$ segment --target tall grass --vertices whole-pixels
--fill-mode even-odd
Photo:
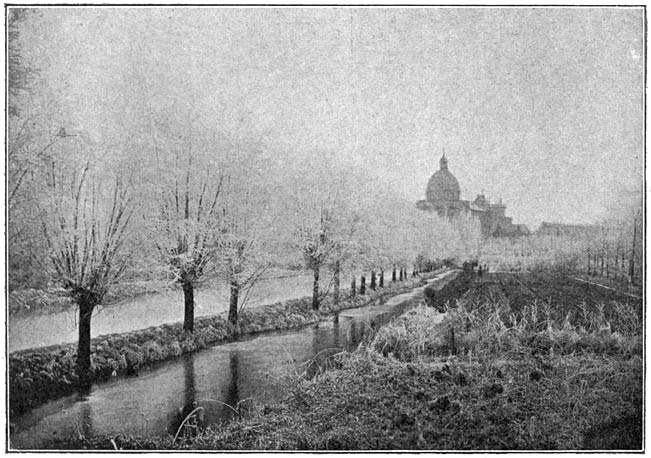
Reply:
[[[549,302],[535,300],[525,306],[519,313],[515,313],[506,300],[498,301],[489,300],[480,304],[469,304],[458,300],[455,308],[450,308],[444,318],[431,309],[422,305],[380,330],[372,343],[372,348],[384,355],[391,355],[399,359],[409,361],[425,357],[441,357],[456,354],[468,354],[478,358],[493,358],[497,355],[506,358],[522,352],[563,355],[586,352],[631,355],[642,355],[641,324],[635,312],[628,305],[615,302],[610,305],[615,308],[609,321],[604,312],[604,303],[593,307],[583,306],[578,320],[570,321],[570,314],[560,318],[555,315]]]

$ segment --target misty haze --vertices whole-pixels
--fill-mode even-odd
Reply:
[[[26,7],[6,6],[7,60],[6,145],[7,450],[531,450],[643,450],[645,67],[645,7]]]

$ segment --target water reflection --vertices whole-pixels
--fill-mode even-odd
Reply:
[[[347,329],[347,341],[353,346],[358,346],[363,340],[364,336],[367,332],[368,324],[365,320],[354,319],[349,321],[349,325]]]
[[[196,391],[196,384],[194,364],[194,359],[193,355],[185,355],[183,363],[183,367],[185,386],[184,392],[185,396],[185,405],[190,404],[195,401]]]
[[[312,328],[261,336],[251,339],[213,347],[161,365],[154,369],[140,371],[139,376],[114,380],[93,386],[88,393],[53,401],[11,420],[17,426],[10,436],[14,448],[45,448],[53,437],[69,435],[72,430],[84,435],[96,434],[109,435],[125,434],[136,435],[154,435],[175,434],[187,414],[199,406],[203,416],[197,416],[196,426],[206,426],[231,419],[240,404],[247,398],[269,403],[282,400],[287,374],[304,374],[311,378],[332,363],[331,357],[342,350],[352,350],[366,337],[371,329],[378,327],[404,309],[400,307],[373,306],[353,311],[334,322],[323,322]]]
[[[92,408],[90,404],[86,402],[82,402],[79,414],[79,418],[80,436],[85,437],[89,437],[93,436],[93,431]]]
[[[236,350],[230,352],[229,357],[229,363],[231,380],[228,387],[225,403],[233,408],[237,408],[240,400],[238,387],[239,369],[239,364],[238,353]]]
[[[340,327],[340,323],[321,323],[318,328],[314,330],[311,345],[312,355],[304,365],[303,372],[307,378],[311,378],[329,367],[333,355],[341,352],[344,347],[339,340]]]
[[[182,406],[175,409],[170,416],[171,420],[167,430],[169,434],[175,435],[179,432],[181,436],[186,436],[189,432],[196,433],[197,429],[201,426],[204,420],[204,415],[203,410],[197,410],[198,405],[196,401],[196,384],[194,363],[194,359],[192,355],[186,355],[183,359],[183,378],[184,382],[183,397],[183,402]],[[187,417],[191,415],[191,419]]]

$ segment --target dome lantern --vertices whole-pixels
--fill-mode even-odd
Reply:
[[[448,162],[444,152],[440,160],[440,170],[436,171],[430,178],[426,191],[426,197],[427,201],[436,204],[455,202],[460,200],[460,187],[458,181],[448,170]]]

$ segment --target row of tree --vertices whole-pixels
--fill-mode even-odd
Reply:
[[[642,280],[644,257],[644,249],[642,211],[640,203],[640,207],[631,211],[627,218],[613,219],[603,222],[599,227],[594,237],[586,241],[582,264],[589,275],[598,276],[620,280],[624,280],[636,285],[640,285]]]
[[[597,224],[569,228],[563,233],[535,233],[530,236],[514,239],[506,238],[486,240],[481,247],[480,257],[486,261],[507,267],[514,264],[530,266],[537,264],[553,265],[581,273],[639,285],[642,280],[644,257],[644,246],[642,212],[641,198],[637,204],[621,210],[619,215],[604,220]]]
[[[415,209],[413,205],[325,152],[302,154],[273,150],[231,139],[195,123],[153,118],[150,131],[142,133],[127,145],[107,146],[95,144],[81,133],[55,127],[9,144],[9,246],[10,266],[20,265],[28,258],[42,276],[68,290],[79,309],[79,374],[88,373],[90,366],[90,327],[93,310],[101,303],[108,289],[124,276],[169,279],[182,289],[184,297],[184,329],[192,333],[194,324],[194,293],[196,286],[207,279],[222,278],[230,285],[229,321],[237,323],[242,293],[270,268],[301,264],[313,274],[313,308],[318,309],[322,294],[320,287],[324,271],[333,279],[335,300],[338,300],[342,272],[358,269],[388,270],[394,265],[413,265],[418,256],[428,259],[461,256],[479,240],[479,225],[471,219],[455,224]],[[11,138],[22,136],[25,119],[15,116],[10,127]]]

